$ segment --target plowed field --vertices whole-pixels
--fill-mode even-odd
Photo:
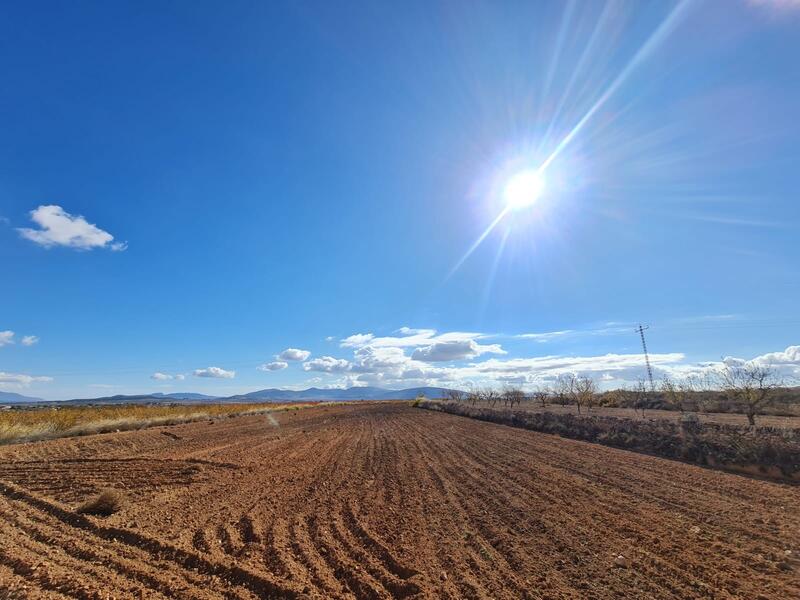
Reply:
[[[294,412],[10,446],[0,449],[0,598],[614,598],[800,598],[800,489],[571,440],[388,403],[313,408]],[[99,489],[119,489],[127,499],[121,511],[107,518],[78,515],[74,509]]]

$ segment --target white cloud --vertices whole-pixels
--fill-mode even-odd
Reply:
[[[352,335],[341,340],[340,347],[355,348],[366,346],[381,347],[396,347],[401,348],[429,346],[441,342],[455,342],[485,338],[490,336],[481,333],[467,332],[448,332],[439,334],[433,329],[416,329],[404,327],[399,330],[402,336],[394,336],[376,337],[371,333]]]
[[[257,367],[258,370],[263,371],[276,371],[284,369],[288,367],[288,363],[283,361],[273,361],[275,362],[266,363],[261,365]]]
[[[156,380],[160,381],[173,380],[185,380],[185,374],[168,374],[161,372],[156,372],[151,375],[150,378]]]
[[[14,339],[14,332],[9,330],[4,331],[0,331],[0,347],[7,345],[13,344],[14,342],[13,337]]]
[[[479,344],[473,339],[468,340],[437,342],[429,346],[418,348],[412,353],[412,359],[427,362],[441,362],[462,360],[476,357],[484,353],[503,354],[507,354],[498,344],[484,345]]]
[[[432,331],[427,329],[412,328],[404,326],[395,331],[403,336],[408,335],[421,334],[426,333]]]
[[[567,336],[575,332],[572,330],[560,330],[562,331],[557,331],[538,333],[531,333],[521,334],[517,337],[525,339],[531,339],[537,342],[544,343]]]
[[[374,338],[373,334],[369,333],[365,334],[354,334],[346,338],[342,339],[340,343],[341,347],[358,347],[364,345]]]
[[[43,205],[30,212],[31,218],[40,228],[39,229],[21,228],[17,229],[21,236],[44,247],[62,246],[86,250],[96,248],[108,248],[115,251],[126,250],[127,244],[123,242],[114,242],[114,237],[109,233],[88,222],[80,215],[74,216],[66,212],[62,207],[55,205]]]
[[[447,387],[466,387],[470,385],[531,385],[552,381],[562,374],[570,372],[594,377],[605,382],[615,379],[623,381],[632,380],[646,372],[642,354],[608,354],[600,356],[561,356],[525,357],[506,359],[496,358],[465,364],[441,365],[435,363],[457,363],[472,360],[486,353],[507,354],[499,344],[480,344],[478,340],[497,336],[468,332],[438,332],[434,330],[405,327],[397,330],[398,336],[378,337],[371,333],[356,334],[340,340],[342,347],[353,349],[353,358],[349,360],[327,356],[304,363],[303,368],[307,371],[344,375],[334,385],[379,385],[391,388],[408,387],[419,385],[439,385]],[[651,362],[657,374],[664,373],[684,367],[682,353],[651,354]],[[619,329],[618,324],[608,324],[594,332],[608,334]],[[562,332],[551,332],[545,337],[558,337]],[[535,340],[538,334],[525,334]],[[563,336],[573,333],[565,330]]]
[[[310,351],[293,348],[287,348],[275,357],[278,359],[284,361],[304,361],[311,355]]]
[[[39,342],[39,340],[38,336],[32,335],[25,335],[21,340],[21,344],[25,346],[31,346]]]
[[[216,367],[208,367],[201,369],[197,369],[193,372],[196,377],[207,378],[220,378],[231,379],[235,377],[235,371],[231,371]]]
[[[22,374],[0,372],[0,386],[17,387],[28,387],[31,383],[44,382],[49,382],[53,380],[53,377],[41,376],[33,376]]]
[[[796,345],[788,347],[782,351],[772,352],[757,356],[751,359],[745,359],[728,356],[722,359],[722,365],[735,366],[740,366],[750,364],[769,367],[777,373],[778,377],[786,377],[792,379],[800,379],[800,346]]]
[[[343,359],[338,359],[328,356],[318,357],[307,362],[303,363],[303,370],[330,373],[341,373],[350,369],[350,362]]]

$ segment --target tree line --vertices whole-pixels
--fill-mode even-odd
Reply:
[[[552,384],[538,386],[527,392],[516,386],[506,386],[501,389],[489,386],[472,388],[466,391],[449,390],[446,399],[453,402],[512,409],[526,400],[544,409],[550,404],[575,406],[578,414],[590,413],[597,405],[629,407],[644,418],[647,410],[654,407],[677,411],[688,416],[702,409],[712,413],[720,410],[719,401],[720,396],[727,403],[724,412],[736,412],[746,415],[750,426],[755,427],[757,418],[776,403],[785,384],[773,366],[749,363],[728,365],[707,373],[702,377],[692,376],[676,379],[666,376],[653,387],[645,378],[638,378],[631,385],[599,393],[597,383],[593,378],[573,373],[562,374]]]

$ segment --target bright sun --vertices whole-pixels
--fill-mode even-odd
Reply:
[[[537,170],[527,170],[518,173],[511,177],[506,184],[504,191],[504,198],[509,209],[517,209],[529,206],[535,202],[540,197],[544,190],[545,184],[543,177]]]

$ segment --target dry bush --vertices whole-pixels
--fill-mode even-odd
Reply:
[[[642,420],[621,417],[599,416],[522,411],[501,410],[446,403],[424,403],[420,407],[556,435],[699,464],[727,468],[753,469],[755,474],[778,476],[800,480],[800,429],[783,429],[694,422],[690,423],[678,423],[661,419]]]
[[[234,416],[251,415],[310,406],[318,403],[312,402],[299,405],[267,403],[225,404],[172,404],[76,406],[54,406],[16,409],[0,411],[0,444],[13,442],[86,435],[116,431],[132,430],[161,425],[171,425],[209,419]]]
[[[121,495],[117,491],[110,489],[102,491],[99,495],[81,505],[77,510],[78,513],[102,516],[108,516],[117,512],[121,509],[123,502]]]

